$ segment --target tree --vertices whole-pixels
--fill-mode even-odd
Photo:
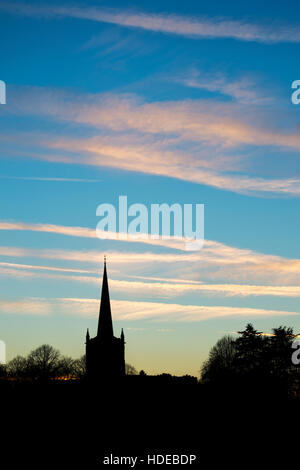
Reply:
[[[293,365],[291,359],[292,343],[296,335],[291,328],[281,326],[273,329],[272,335],[264,335],[249,323],[243,331],[237,332],[241,335],[235,340],[229,336],[221,338],[211,350],[208,359],[202,366],[202,381],[229,383],[233,388],[247,396],[254,396],[258,393],[267,397],[282,394],[286,395],[296,390],[299,383],[299,369]]]
[[[80,357],[80,358],[73,361],[73,373],[74,377],[80,378],[80,379],[84,377],[86,373],[86,356],[84,355]]]
[[[213,382],[223,380],[232,376],[234,372],[234,367],[236,355],[236,345],[233,336],[227,335],[218,340],[216,344],[212,347],[209,353],[209,357],[207,361],[205,361],[201,369],[201,377],[203,381]]]
[[[7,368],[6,364],[4,364],[0,363],[0,378],[5,378],[7,375]]]
[[[81,378],[85,375],[86,369],[85,356],[75,360],[73,358],[61,355],[60,352],[49,345],[43,345],[32,351],[26,358],[21,356],[17,356],[8,363],[6,367],[7,375],[14,378],[26,378],[43,380],[59,378],[71,379],[74,378]]]
[[[45,344],[32,351],[29,355],[27,360],[29,373],[31,377],[36,379],[45,380],[56,377],[60,374],[60,369],[62,365],[60,352],[49,345]]]
[[[7,372],[9,377],[18,378],[23,378],[28,376],[28,363],[27,358],[21,357],[23,356],[18,355],[10,361],[8,362],[7,367]]]
[[[63,378],[67,379],[71,378],[75,376],[75,360],[70,357],[63,356],[62,355],[57,362],[57,368],[56,372],[55,377],[59,378]]]
[[[269,351],[268,351],[270,375],[272,379],[276,382],[276,387],[287,390],[294,380],[295,380],[297,369],[292,363],[291,358],[292,343],[296,335],[293,332],[292,328],[281,326],[273,329],[273,335],[269,339]]]
[[[137,375],[137,371],[134,366],[130,365],[132,364],[125,363],[125,374],[128,375]]]
[[[253,373],[257,376],[259,371],[265,369],[266,361],[264,356],[266,349],[267,339],[262,336],[262,332],[255,330],[252,324],[248,323],[245,330],[239,331],[240,337],[236,339],[235,343],[236,349],[236,361],[235,366],[239,374],[240,375],[249,376]]]

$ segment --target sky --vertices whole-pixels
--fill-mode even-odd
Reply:
[[[6,343],[8,360],[19,354],[24,355],[46,342],[73,358],[83,355],[86,328],[96,335],[104,254],[106,254],[115,335],[119,335],[123,326],[126,340],[126,362],[149,373],[197,374],[214,343],[224,335],[235,334],[251,321],[259,331],[268,333],[280,325],[290,326],[300,334],[300,251],[299,247],[300,145],[300,106],[292,103],[292,82],[300,78],[299,63],[300,41],[299,6],[297,2],[274,2],[272,6],[260,1],[173,2],[62,1],[58,2],[29,1],[20,3],[0,1],[0,79],[6,83],[6,104],[0,104],[0,189],[0,337]],[[205,241],[201,251],[187,251],[184,242],[100,239],[96,235],[98,204],[111,203],[117,208],[120,195],[126,195],[129,204],[205,204]]]

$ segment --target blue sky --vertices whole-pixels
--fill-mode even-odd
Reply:
[[[148,372],[197,373],[210,348],[222,335],[240,330],[249,321],[265,333],[280,325],[292,326],[299,333],[300,259],[299,247],[300,143],[300,107],[291,103],[291,83],[299,78],[300,29],[297,19],[300,7],[296,2],[269,5],[254,1],[245,6],[240,2],[80,2],[49,3],[31,1],[22,3],[0,2],[0,78],[7,84],[7,103],[0,106],[1,191],[0,246],[0,320],[1,338],[7,342],[8,359],[46,342],[75,358],[83,354],[86,327],[95,334],[104,254],[107,255],[115,333],[124,327],[127,344],[127,361]],[[96,239],[96,207],[103,202],[117,205],[119,195],[127,195],[129,203],[205,204],[205,246],[200,252],[187,252],[184,246],[173,248],[167,243],[148,244],[137,242]]]

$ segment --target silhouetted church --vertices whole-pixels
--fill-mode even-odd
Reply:
[[[125,375],[125,343],[123,329],[122,330],[120,338],[115,337],[113,333],[113,327],[110,303],[106,264],[106,259],[104,259],[104,267],[100,307],[98,324],[97,337],[90,338],[88,329],[86,336],[86,364],[87,378],[93,380],[112,379],[121,377]]]

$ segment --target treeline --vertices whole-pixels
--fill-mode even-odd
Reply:
[[[33,350],[25,357],[19,355],[14,358],[5,365],[0,364],[0,378],[14,380],[35,380],[40,381],[55,380],[73,380],[84,379],[86,372],[86,359],[85,355],[77,359],[62,355],[60,351],[48,344],[44,344]],[[125,363],[125,371],[126,375],[137,375],[138,373],[133,365]]]
[[[240,335],[235,338],[229,335],[223,337],[211,348],[208,359],[204,363],[201,369],[200,383],[204,385],[208,384],[217,389],[239,389],[240,387],[255,388],[261,392],[271,388],[279,393],[290,394],[300,396],[300,367],[292,363],[292,356],[296,351],[292,348],[292,344],[297,335],[293,332],[292,328],[281,326],[273,329],[271,335],[266,335],[256,330],[250,322],[243,331],[236,332]],[[53,380],[75,380],[84,379],[86,372],[86,365],[85,356],[75,359],[63,355],[56,349],[49,345],[45,344],[30,352],[27,357],[17,356],[5,365],[0,365],[0,375],[1,379],[42,381]],[[144,371],[139,372],[131,365],[127,363],[125,367],[126,375],[136,375],[147,377]],[[168,373],[157,377],[167,378],[171,377]]]
[[[86,368],[85,361],[85,355],[78,359],[73,359],[70,357],[64,356],[56,349],[49,345],[45,344],[30,352],[27,357],[17,356],[10,361],[5,365],[1,365],[1,374],[2,378],[17,380],[37,380],[41,381],[55,379],[67,380],[76,379],[80,379],[84,377]]]
[[[229,335],[220,339],[210,351],[208,359],[204,363],[201,370],[201,380],[203,384],[212,384],[224,387],[233,387],[242,386],[254,388],[261,391],[271,389],[277,393],[299,395],[300,368],[292,362],[292,356],[295,351],[291,346],[296,337],[292,328],[282,326],[273,329],[271,335],[266,335],[256,330],[250,322],[244,330],[237,333],[241,336],[235,338]]]

